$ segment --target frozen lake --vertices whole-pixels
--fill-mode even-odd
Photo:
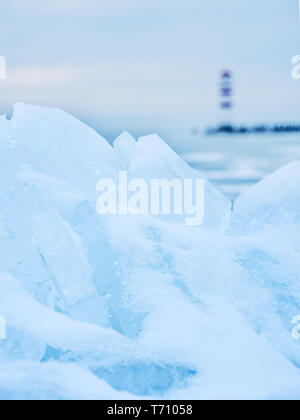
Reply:
[[[201,132],[193,135],[190,128],[165,129],[150,129],[142,131],[128,130],[136,137],[153,132],[159,134],[178,154],[182,156],[189,165],[203,173],[208,179],[230,199],[235,200],[240,193],[276,170],[292,161],[300,160],[300,133],[288,134],[224,135],[209,136]],[[112,143],[118,133],[98,131]]]
[[[188,150],[180,155],[192,166],[201,171],[221,190],[229,197],[234,200],[241,192],[275,170],[292,161],[300,160],[300,134],[266,134],[268,135],[223,136],[194,136],[192,141],[187,137],[186,142]]]

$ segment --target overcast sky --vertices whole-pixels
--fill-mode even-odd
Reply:
[[[100,131],[129,129],[154,130],[159,127],[170,128],[208,124],[217,118],[217,83],[219,70],[230,67],[235,73],[236,104],[235,117],[237,121],[255,121],[300,120],[300,82],[291,79],[292,57],[300,52],[300,26],[298,14],[298,0],[99,0],[10,0],[1,3],[0,26],[0,55],[6,55],[8,79],[0,82],[0,111],[9,110],[13,102],[26,102],[34,104],[62,107],[94,126]]]

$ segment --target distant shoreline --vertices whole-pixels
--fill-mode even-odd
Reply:
[[[247,125],[236,126],[229,124],[225,124],[215,127],[211,127],[206,130],[206,134],[210,135],[227,134],[232,135],[239,134],[237,135],[257,134],[261,134],[274,133],[278,134],[287,133],[300,133],[300,124],[283,124],[265,125],[245,126]]]

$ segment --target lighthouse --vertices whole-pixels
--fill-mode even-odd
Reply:
[[[233,74],[231,70],[224,70],[220,73],[219,88],[219,105],[221,124],[232,124],[232,112],[234,107],[233,96]]]

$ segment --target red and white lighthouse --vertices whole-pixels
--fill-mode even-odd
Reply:
[[[232,72],[228,70],[225,70],[221,72],[220,84],[219,88],[220,98],[219,106],[221,110],[228,111],[232,110],[234,106],[233,99],[233,76]]]

